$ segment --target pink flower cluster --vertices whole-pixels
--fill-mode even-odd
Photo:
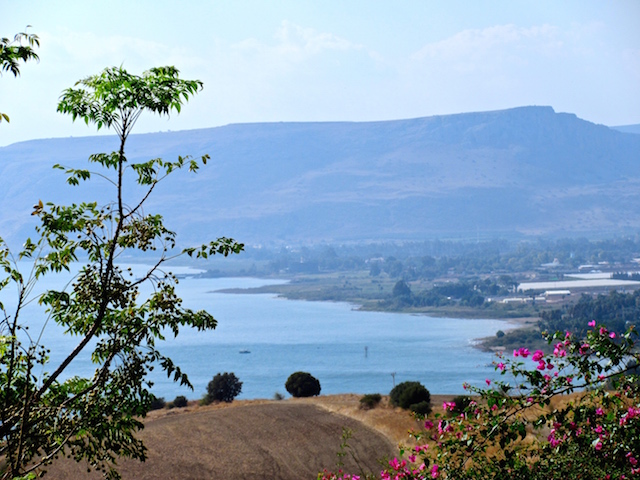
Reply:
[[[426,468],[426,464],[422,463],[416,468],[409,468],[405,459],[400,460],[395,458],[388,462],[393,472],[383,471],[381,473],[381,480],[393,480],[410,479],[420,475]],[[410,454],[409,458],[411,462],[415,462],[416,457]],[[435,478],[438,476],[433,476],[433,472],[431,477]],[[420,478],[424,478],[422,475]]]
[[[359,480],[362,478],[358,475],[353,475],[345,473],[341,470],[335,473],[330,472],[326,469],[322,472],[322,476],[319,475],[318,478],[320,480]]]

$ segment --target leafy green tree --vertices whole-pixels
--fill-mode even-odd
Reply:
[[[292,396],[297,398],[302,397],[308,397],[320,395],[321,388],[319,380],[313,377],[310,373],[298,371],[289,376],[285,384],[285,388]]]
[[[146,458],[145,447],[136,434],[153,400],[146,374],[157,365],[175,380],[192,388],[187,376],[155,344],[167,334],[178,335],[181,327],[212,330],[217,323],[211,313],[184,308],[174,289],[178,279],[161,269],[165,262],[183,254],[198,257],[241,252],[243,245],[224,237],[199,247],[176,251],[176,234],[165,227],[161,216],[144,212],[144,204],[159,182],[172,172],[184,168],[194,172],[208,160],[206,154],[198,162],[190,157],[179,157],[175,162],[156,159],[136,164],[128,162],[125,152],[127,138],[142,112],[163,115],[180,110],[182,104],[202,88],[201,81],[181,79],[175,67],[159,67],[138,76],[114,67],[82,80],[63,93],[57,110],[92,125],[114,129],[119,139],[118,151],[91,155],[88,162],[101,168],[99,172],[55,166],[67,172],[69,184],[76,185],[97,175],[113,186],[113,201],[102,206],[90,201],[64,206],[38,201],[32,214],[40,221],[35,239],[27,239],[21,251],[13,255],[5,243],[0,240],[0,289],[12,284],[17,292],[17,305],[11,313],[0,304],[0,402],[0,455],[5,460],[0,468],[0,477],[6,479],[39,471],[59,455],[68,455],[106,473],[107,478],[119,478],[114,468],[117,457]],[[50,364],[48,351],[43,343],[47,332],[29,330],[29,319],[23,317],[24,306],[36,300],[47,310],[45,319],[39,325],[55,322],[78,343],[59,364]],[[149,252],[154,258],[146,273],[137,278],[116,263],[118,258],[136,251]],[[43,276],[65,271],[77,272],[72,283],[34,297],[34,287]],[[67,378],[69,364],[87,349],[96,370],[92,376]],[[139,198],[124,198],[125,185],[136,181],[143,190]],[[23,275],[17,261],[32,261],[33,267]],[[145,298],[140,291],[145,284],[152,293]],[[87,259],[82,267],[77,258]]]
[[[16,78],[20,73],[20,62],[26,62],[30,60],[39,60],[39,56],[35,53],[34,48],[39,46],[39,39],[37,35],[22,32],[15,35],[13,41],[8,38],[0,38],[0,74],[3,72],[11,72]],[[9,117],[7,114],[0,112],[0,122],[4,121],[9,122]]]
[[[393,287],[392,292],[393,297],[405,297],[409,298],[412,293],[410,288],[408,284],[403,280],[399,280]]]
[[[181,395],[179,395],[173,400],[172,404],[174,408],[183,408],[187,406],[188,404],[188,400],[185,396]]]
[[[208,383],[207,390],[206,403],[221,402],[231,403],[241,392],[243,383],[238,379],[234,373],[219,373],[215,375],[212,381]]]
[[[414,381],[406,381],[395,386],[390,393],[390,400],[392,405],[411,410],[417,413],[426,414],[431,411],[430,404],[430,392],[420,382]]]

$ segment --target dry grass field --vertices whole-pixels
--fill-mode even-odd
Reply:
[[[415,421],[407,412],[388,406],[386,398],[379,407],[371,410],[359,410],[359,395],[332,395],[305,399],[238,401],[228,404],[213,405],[204,407],[192,405],[186,408],[151,412],[145,421],[145,429],[140,433],[148,448],[147,462],[122,461],[119,470],[125,479],[283,479],[315,479],[318,472],[324,468],[335,469],[343,427],[349,428],[354,433],[348,443],[366,471],[380,471],[380,457],[396,455],[398,443],[407,439],[407,430],[416,427]],[[86,466],[64,459],[49,467],[46,479],[98,479],[102,476],[96,472],[88,472]],[[348,455],[344,460],[346,470],[357,473],[360,469]]]
[[[230,404],[199,406],[192,402],[187,408],[152,411],[145,421],[145,429],[140,433],[148,448],[148,460],[143,463],[129,460],[122,461],[119,470],[125,480],[132,479],[204,479],[253,480],[262,479],[287,480],[314,479],[323,468],[335,470],[343,428],[351,429],[354,435],[348,442],[364,471],[381,471],[380,459],[397,455],[399,444],[410,444],[409,430],[421,428],[408,412],[390,406],[386,396],[375,409],[365,410],[359,408],[360,395],[344,394],[278,401],[272,400],[254,400],[236,401]],[[46,479],[101,479],[98,472],[87,472],[87,466],[65,459],[49,467]],[[452,400],[453,395],[432,395],[433,413],[442,413],[442,402]],[[344,459],[346,472],[360,473],[359,467],[348,454]],[[576,398],[575,394],[555,398],[550,408],[559,407]],[[537,415],[540,411],[534,408],[527,416]],[[533,441],[533,435],[529,433],[525,442]]]

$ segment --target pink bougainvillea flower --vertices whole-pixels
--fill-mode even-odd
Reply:
[[[456,405],[455,402],[443,402],[443,409],[446,411],[453,411]]]
[[[497,364],[497,368],[502,371],[504,371],[506,366],[505,365],[505,364],[501,362]]]
[[[437,464],[434,464],[431,469],[431,477],[433,478],[437,478],[439,475],[439,471],[438,473],[439,467]]]
[[[596,415],[599,416],[605,415],[604,414],[603,409],[599,407],[598,407],[595,412]]]
[[[615,332],[611,332],[609,335],[610,338],[612,339],[616,338],[616,336]]]
[[[608,333],[608,331],[605,327],[601,327],[599,330],[599,334],[602,335],[604,335]]]
[[[541,350],[536,350],[533,354],[532,356],[532,360],[538,362],[536,361],[540,361],[544,356],[544,352]]]
[[[491,380],[489,379],[485,379],[486,384],[489,386],[491,384]]]
[[[596,325],[596,324],[595,320],[591,320],[593,321],[588,322],[588,326],[593,327],[597,326]]]
[[[424,424],[425,429],[428,430],[432,429],[434,425],[430,420],[426,420]],[[426,450],[426,445],[425,448]]]
[[[546,364],[544,360],[541,360],[538,364],[537,369],[543,371],[541,370],[545,370],[546,366]]]

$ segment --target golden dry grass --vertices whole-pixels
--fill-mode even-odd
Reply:
[[[358,412],[359,395],[347,395],[280,401],[238,401],[228,405],[215,405],[204,407],[192,405],[183,409],[152,412],[145,421],[145,428],[140,434],[149,449],[147,462],[143,463],[123,460],[119,469],[125,479],[291,479],[314,478],[322,468],[335,468],[343,426],[354,431],[349,443],[358,459],[367,471],[380,471],[379,458],[396,453],[396,443],[370,425],[392,425],[395,409],[384,409]],[[102,477],[96,472],[87,472],[87,466],[63,458],[48,468],[48,479],[97,479]],[[346,469],[358,473],[358,466],[347,456],[344,461]],[[372,421],[377,417],[385,417],[383,411],[391,412],[390,418],[380,422]],[[411,418],[405,412],[398,412],[397,419]]]
[[[185,409],[151,411],[140,434],[149,449],[147,462],[122,461],[120,469],[124,479],[299,479],[313,479],[324,468],[335,469],[343,426],[354,431],[349,444],[366,470],[376,472],[380,470],[380,458],[397,456],[399,444],[410,446],[413,442],[408,433],[412,430],[419,430],[421,426],[407,411],[390,406],[388,397],[384,397],[378,407],[368,410],[361,409],[359,401],[362,395],[346,394],[279,401],[269,400],[249,400],[200,407],[193,402]],[[59,479],[98,479],[102,476],[95,472],[87,472],[87,467],[65,459],[50,467],[46,478]],[[433,414],[443,414],[442,402],[452,400],[453,395],[432,395]],[[575,399],[576,395],[556,397],[549,408],[560,407]],[[344,461],[346,470],[358,473],[360,468],[347,456]],[[526,414],[533,417],[541,412],[537,409]]]

